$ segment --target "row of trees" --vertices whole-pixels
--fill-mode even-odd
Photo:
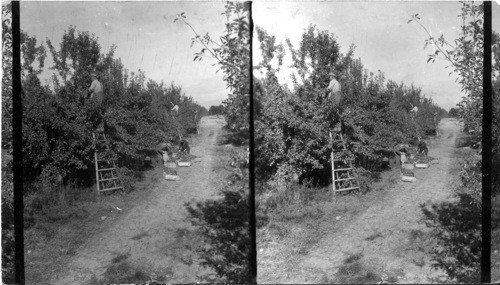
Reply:
[[[38,44],[36,38],[23,33],[21,39],[23,73],[22,77],[23,91],[23,168],[26,179],[32,182],[41,177],[50,180],[59,175],[67,181],[73,179],[83,182],[89,182],[93,180],[88,170],[93,168],[93,153],[91,132],[96,123],[98,112],[96,106],[84,99],[91,80],[90,74],[97,71],[104,86],[105,94],[104,106],[107,110],[105,114],[106,131],[112,142],[112,148],[116,153],[118,164],[129,169],[137,170],[141,167],[145,156],[154,154],[155,146],[159,143],[185,134],[196,127],[201,115],[208,112],[189,97],[184,95],[181,88],[173,83],[169,85],[148,80],[142,71],[128,73],[119,58],[114,58],[115,45],[107,54],[102,54],[97,38],[87,32],[78,31],[71,25],[64,33],[58,49],[48,39],[46,44],[55,64],[49,68],[55,71],[51,78],[52,88],[41,83],[39,76],[43,71],[46,52],[44,43]],[[175,104],[179,106],[178,112],[170,111]]]
[[[304,32],[296,49],[288,39],[287,44],[293,61],[292,76],[293,86],[289,87],[278,82],[277,74],[281,69],[286,50],[282,44],[277,44],[275,38],[262,29],[257,28],[258,39],[261,44],[262,59],[260,66],[265,72],[263,78],[255,80],[256,120],[256,145],[257,172],[263,180],[271,178],[278,172],[285,180],[294,175],[323,184],[330,183],[330,153],[332,148],[328,130],[332,130],[335,124],[339,119],[331,103],[324,97],[329,81],[328,73],[333,72],[340,74],[344,99],[342,115],[343,133],[348,142],[349,156],[354,157],[360,172],[364,169],[376,171],[383,157],[393,155],[393,146],[399,142],[413,142],[435,132],[439,119],[446,115],[446,111],[435,105],[430,98],[426,98],[419,88],[387,80],[382,72],[373,73],[364,69],[361,59],[354,58],[354,46],[345,54],[340,53],[340,46],[334,35],[310,25]],[[414,105],[419,108],[417,114],[410,112]]]

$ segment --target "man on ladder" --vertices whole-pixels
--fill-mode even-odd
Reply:
[[[103,192],[119,190],[123,190],[123,184],[119,176],[116,164],[114,159],[108,156],[111,151],[108,141],[105,134],[104,121],[104,115],[105,111],[103,102],[104,98],[103,86],[99,80],[96,73],[91,73],[92,82],[90,87],[88,90],[88,95],[87,97],[97,109],[97,121],[92,133],[95,148],[94,157],[96,177],[96,186],[98,195]]]
[[[332,141],[332,147],[340,144],[342,148],[332,149],[331,155],[332,175],[332,186],[334,192],[348,192],[354,190],[359,190],[359,184],[355,176],[353,164],[351,159],[336,158],[334,154],[335,151],[340,151],[342,152],[347,150],[345,142],[342,135],[341,107],[342,101],[342,91],[340,82],[338,80],[339,79],[338,73],[333,72],[329,74],[331,79],[327,89],[327,97],[332,103],[336,122],[332,131],[329,135]]]
[[[103,104],[104,99],[103,86],[100,81],[99,81],[96,73],[95,72],[91,74],[92,82],[90,87],[88,91],[88,94],[87,99],[90,99],[95,105],[97,107],[98,115],[97,124],[98,122],[97,128],[94,130],[97,132],[104,132],[104,114],[105,112]]]
[[[332,101],[333,105],[334,111],[338,118],[338,121],[335,126],[333,130],[333,132],[337,133],[341,132],[341,124],[340,107],[342,100],[341,86],[338,80],[337,81],[338,77],[335,72],[332,72],[328,75],[330,75],[330,82],[327,88],[327,98]]]

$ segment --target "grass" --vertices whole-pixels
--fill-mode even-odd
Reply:
[[[384,236],[380,233],[379,232],[375,233],[371,235],[366,238],[365,239],[365,240],[370,241],[372,241],[378,238],[382,237]]]
[[[256,202],[258,231],[257,232],[257,244],[259,248],[267,252],[266,247],[273,251],[276,244],[280,244],[278,252],[264,263],[259,262],[258,267],[263,268],[261,272],[274,272],[272,276],[262,276],[263,281],[270,279],[274,282],[284,281],[283,277],[277,277],[275,266],[280,267],[279,272],[293,272],[299,270],[298,266],[303,257],[307,256],[310,252],[326,234],[340,231],[345,224],[364,212],[369,206],[385,197],[393,185],[399,181],[399,169],[394,169],[380,173],[381,177],[371,184],[370,191],[362,194],[354,193],[347,195],[332,195],[331,186],[321,188],[293,185],[285,191],[274,190],[267,184],[258,184],[261,189],[256,189]],[[327,275],[315,274],[315,282],[334,283],[350,282],[355,283],[375,283],[382,279],[372,270],[354,259],[362,257],[354,255],[346,260],[348,261],[343,269],[346,274],[337,276],[339,278],[330,280]],[[373,240],[382,237],[381,233],[375,233],[366,239]],[[336,220],[339,215],[340,219]]]
[[[49,283],[47,272],[61,269],[66,264],[66,260],[76,253],[76,249],[80,246],[90,237],[104,230],[125,212],[147,196],[149,192],[161,177],[162,173],[156,169],[145,173],[145,178],[135,183],[135,191],[125,194],[119,192],[109,195],[102,195],[97,199],[94,187],[85,188],[65,187],[57,191],[50,189],[25,196],[25,250],[32,252],[26,256],[26,269],[28,284],[34,280],[40,283]],[[122,211],[116,210],[118,206]]]
[[[249,136],[248,135],[248,131],[234,132],[229,131],[225,128],[223,128],[219,134],[217,138],[217,145],[221,145],[232,144],[232,145],[237,147],[245,145],[249,144],[248,143]]]
[[[409,242],[412,243],[416,242],[417,240],[422,238],[424,235],[424,233],[420,230],[411,230],[409,234]]]
[[[142,284],[151,279],[149,275],[142,269],[132,265],[127,261],[128,255],[119,255],[113,259],[113,263],[109,266],[103,274],[102,278],[98,280],[95,277],[90,283],[91,285],[96,284],[109,284],[138,283]]]
[[[381,277],[376,273],[374,269],[366,265],[362,260],[363,254],[361,253],[350,254],[344,261],[343,264],[339,267],[337,272],[333,280],[332,279],[333,283],[348,284],[373,284],[381,280]]]
[[[119,263],[125,260],[129,257],[130,257],[130,254],[128,253],[122,253],[118,255],[113,258],[111,262],[113,263],[111,264],[114,264]]]
[[[94,276],[88,284],[90,285],[119,284],[129,283],[142,284],[149,280],[153,280],[161,282],[174,275],[174,272],[171,267],[168,267],[160,269],[147,269],[131,264],[128,260],[130,253],[121,253],[112,259],[111,265],[108,266],[100,279]],[[146,273],[150,271],[150,274]]]
[[[142,232],[132,237],[131,239],[135,240],[139,240],[144,237],[149,236],[149,234],[148,233],[144,231],[145,232]]]
[[[491,230],[491,266],[492,264],[491,271],[491,277],[492,281],[500,281],[500,193],[492,197],[492,204],[491,219],[492,223]],[[497,251],[497,253],[494,252]]]

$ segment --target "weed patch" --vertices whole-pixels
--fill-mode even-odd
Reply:
[[[225,128],[224,128],[222,132],[218,135],[217,140],[217,144],[219,145],[232,144],[232,145],[237,147],[242,146],[248,144],[248,139],[249,139],[247,131],[237,132],[232,132]]]
[[[104,273],[102,278],[99,282],[94,284],[110,284],[137,283],[141,283],[141,284],[150,279],[149,275],[142,269],[131,265],[125,258],[118,262],[114,263],[109,266]]]
[[[361,253],[355,253],[357,254],[352,254],[344,260],[344,264],[350,264],[354,262],[359,261],[363,256],[363,254]]]
[[[379,232],[375,233],[371,235],[366,238],[365,239],[365,240],[370,241],[372,241],[378,238],[382,237],[384,236],[380,233]]]
[[[111,260],[112,264],[114,264],[119,263],[129,258],[130,256],[130,254],[128,253],[123,253],[121,254],[120,254],[115,257]]]
[[[491,271],[492,281],[500,280],[500,194],[498,194],[492,197],[491,225],[492,223],[491,232],[491,251],[492,249],[491,262],[492,266]]]
[[[304,221],[312,219],[313,220],[317,220],[323,217],[324,213],[320,206],[321,205],[307,205],[303,206],[293,205],[289,205],[282,207],[285,208],[278,213],[276,217],[276,221],[288,222],[292,221],[296,223],[304,222]]]
[[[363,255],[364,254],[360,253],[349,255],[344,261],[343,264],[339,267],[334,279],[334,283],[347,284],[373,284],[381,280],[381,277],[375,273],[373,269],[363,263],[361,259],[362,259]]]
[[[135,240],[139,240],[144,237],[149,236],[150,235],[146,232],[142,232],[132,237],[131,239]]]
[[[409,239],[410,243],[412,243],[416,242],[416,241],[424,236],[424,233],[420,230],[411,230],[409,234]]]

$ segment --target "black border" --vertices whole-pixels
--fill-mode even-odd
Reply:
[[[491,283],[491,193],[492,181],[491,177],[492,157],[492,87],[491,68],[492,50],[491,46],[492,28],[492,7],[490,1],[483,1],[484,15],[483,29],[484,34],[483,83],[483,108],[482,159],[482,228],[481,235],[482,241],[481,264],[481,283]]]
[[[249,60],[249,82],[250,86],[249,91],[249,154],[249,219],[249,233],[251,242],[249,255],[250,263],[249,262],[250,270],[250,284],[257,284],[257,256],[256,233],[256,224],[255,201],[255,176],[254,169],[255,171],[254,146],[255,148],[254,139],[254,114],[253,81],[253,49],[252,45],[253,41],[253,30],[254,28],[252,14],[252,2],[248,0],[247,4],[249,9],[249,51],[250,55]]]
[[[12,37],[13,59],[12,82],[13,92],[12,96],[13,106],[13,122],[12,126],[13,138],[13,167],[14,213],[15,259],[15,282],[18,284],[25,284],[24,236],[23,208],[23,186],[22,163],[23,158],[22,145],[22,104],[21,73],[20,44],[20,1],[11,1],[12,13]]]

